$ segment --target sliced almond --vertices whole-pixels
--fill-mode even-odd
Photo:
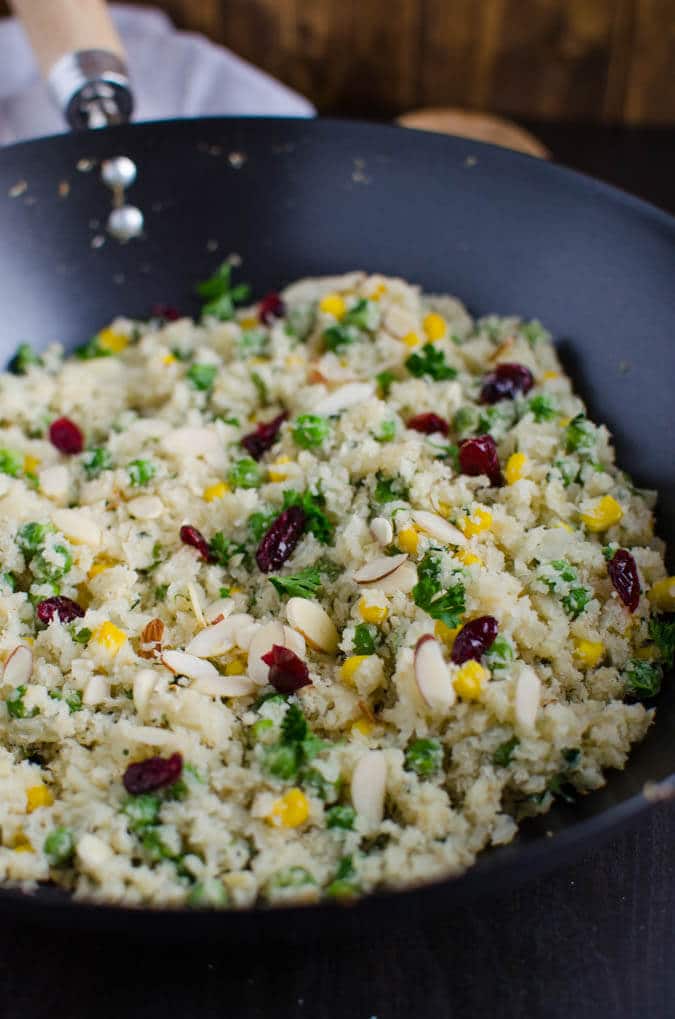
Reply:
[[[407,561],[408,557],[407,553],[401,553],[393,556],[382,556],[372,560],[354,572],[353,579],[359,584],[369,584],[374,583],[392,574],[397,570]]]
[[[306,598],[293,597],[288,600],[286,608],[287,619],[290,625],[301,633],[311,647],[328,654],[336,654],[338,642],[338,633],[334,624],[330,617],[319,604]]]
[[[199,592],[196,585],[192,582],[187,583],[187,591],[193,613],[199,625],[203,627],[207,624],[202,610]]]
[[[411,513],[413,521],[420,530],[444,544],[449,544],[459,547],[467,546],[467,539],[461,531],[439,515],[433,512],[421,510],[416,510]]]
[[[363,585],[367,590],[374,588],[387,595],[392,595],[398,593],[406,594],[410,593],[417,583],[417,571],[416,566],[410,561],[404,563],[392,574],[370,585]]]
[[[65,500],[70,488],[70,475],[67,467],[63,465],[56,465],[44,469],[38,473],[39,488],[41,493],[47,497],[58,501]]]
[[[261,686],[266,684],[268,680],[269,666],[262,660],[262,656],[268,653],[274,645],[285,646],[285,636],[283,623],[274,621],[263,625],[256,633],[250,643],[248,651],[248,664],[247,673],[251,680]]]
[[[245,675],[227,676],[219,675],[208,680],[204,679],[199,679],[192,685],[191,689],[203,694],[214,697],[236,697],[249,695],[259,689],[258,685],[249,677]]]
[[[352,382],[342,386],[320,400],[313,409],[314,413],[327,416],[332,416],[368,400],[375,394],[374,386],[369,383]]]
[[[147,710],[149,703],[158,681],[158,676],[156,672],[150,669],[141,669],[136,674],[133,681],[132,692],[134,705],[138,714],[143,715]]]
[[[82,700],[86,706],[95,706],[101,703],[107,699],[110,693],[110,687],[108,679],[104,676],[99,674],[95,674],[89,680],[85,688]]]
[[[420,332],[418,322],[411,312],[406,309],[394,304],[389,307],[384,317],[383,324],[384,329],[396,338],[401,339],[408,334],[412,332]]]
[[[101,543],[101,531],[98,525],[83,511],[74,509],[57,509],[52,512],[52,524],[75,544],[82,544],[92,547],[98,547]]]
[[[164,511],[164,507],[162,502],[157,496],[149,495],[137,497],[127,503],[127,508],[129,515],[135,519],[147,520],[160,518]]]
[[[153,658],[160,654],[162,649],[162,642],[165,630],[164,623],[159,618],[152,618],[146,625],[140,635],[139,656],[148,659]]]
[[[183,651],[173,650],[164,652],[161,658],[161,663],[176,675],[182,675],[193,680],[203,680],[207,681],[214,677],[218,677],[219,673],[211,663]]]
[[[297,630],[289,626],[284,625],[284,646],[288,648],[301,658],[304,658],[306,654],[305,640],[302,634]]]
[[[368,827],[375,827],[381,823],[384,815],[384,806],[387,774],[386,761],[382,751],[372,750],[361,756],[357,763],[352,775],[351,784],[351,795],[353,807]]]
[[[18,645],[10,654],[5,662],[2,679],[4,683],[15,688],[28,683],[32,674],[33,658],[32,652],[26,645]]]
[[[425,634],[418,639],[414,654],[414,667],[415,677],[420,694],[426,703],[434,712],[445,713],[454,703],[456,699],[456,694],[450,678],[450,673],[443,656],[440,643],[431,635]]]
[[[196,635],[188,644],[185,650],[189,654],[202,658],[209,658],[221,655],[230,650],[235,644],[231,619],[222,619],[221,621],[205,628]]]
[[[540,703],[541,691],[541,681],[532,668],[526,665],[521,667],[521,671],[517,681],[515,695],[515,714],[518,724],[524,728],[530,729],[534,727]]]
[[[230,598],[221,598],[208,605],[204,612],[204,618],[208,624],[212,624],[217,623],[231,614],[234,607],[234,601]]]
[[[246,614],[236,614],[229,619],[231,620],[238,619],[237,623],[233,625],[233,631],[235,643],[242,651],[249,652],[251,643],[254,637],[261,628],[261,624],[249,617],[239,621],[238,616],[246,616]]]
[[[393,528],[391,522],[387,519],[383,517],[376,517],[371,521],[370,530],[373,536],[378,543],[383,546],[389,545],[393,539]]]
[[[487,360],[492,363],[496,362],[504,353],[508,352],[515,342],[515,336],[511,335],[506,337],[488,357]]]

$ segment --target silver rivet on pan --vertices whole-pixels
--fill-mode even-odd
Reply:
[[[131,186],[137,178],[137,169],[135,163],[129,158],[125,156],[117,156],[104,161],[101,166],[101,178],[108,187],[115,190],[120,188],[124,190]]]
[[[127,241],[140,235],[143,229],[144,221],[142,212],[134,206],[122,205],[112,210],[108,219],[107,228],[109,233],[118,240]]]

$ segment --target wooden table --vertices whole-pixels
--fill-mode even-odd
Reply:
[[[377,932],[355,930],[352,942],[313,944],[290,951],[261,941],[258,951],[226,944],[148,945],[109,936],[20,928],[4,915],[0,929],[0,1015],[5,1019],[211,1019],[452,1019],[671,1019],[675,1014],[675,806],[662,804],[630,831],[621,834],[562,870],[510,892],[457,910],[443,919]],[[546,126],[530,124],[561,161],[598,174],[675,210],[675,131],[656,132]]]

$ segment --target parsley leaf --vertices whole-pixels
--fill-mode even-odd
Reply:
[[[440,620],[451,629],[459,625],[461,617],[465,610],[465,592],[463,584],[459,582],[443,592],[440,577],[440,563],[435,553],[428,551],[418,567],[418,582],[412,590],[413,598],[416,604],[430,615],[432,619]]]
[[[355,655],[370,655],[375,653],[377,629],[373,624],[361,623],[355,627],[353,642],[353,650]]]
[[[314,494],[307,490],[301,492],[291,489],[283,492],[283,510],[296,505],[301,507],[305,512],[307,521],[306,529],[325,545],[333,539],[334,527],[322,508],[326,504],[323,496],[319,494]]]
[[[536,422],[540,423],[554,419],[557,415],[557,412],[550,397],[545,394],[540,394],[529,399],[527,407],[534,417]]]
[[[217,366],[212,364],[198,363],[193,363],[188,370],[186,374],[186,378],[197,391],[209,391],[213,386],[218,370]]]
[[[443,351],[428,343],[423,346],[421,353],[412,353],[405,363],[411,374],[418,377],[428,376],[437,381],[454,379],[457,375],[457,370],[446,363]]]
[[[210,278],[198,284],[197,289],[199,296],[203,298],[205,302],[202,307],[201,312],[202,316],[212,316],[223,321],[233,319],[235,311],[235,305],[245,302],[250,296],[250,287],[246,284],[232,285],[232,264],[226,260],[218,268]]]
[[[632,658],[627,664],[624,674],[624,678],[627,690],[638,700],[654,698],[660,691],[663,671],[660,663]]]
[[[81,462],[83,469],[88,480],[92,480],[99,476],[103,471],[112,469],[113,463],[110,452],[105,447],[98,447],[90,450],[85,453]]]
[[[9,363],[8,369],[12,374],[19,375],[26,375],[30,366],[39,366],[43,364],[42,360],[32,349],[30,345],[26,343],[22,343],[18,347],[15,354]]]
[[[665,667],[669,669],[673,667],[675,656],[675,620],[667,620],[660,617],[656,617],[649,620],[649,636],[656,646],[658,650]]]
[[[397,500],[407,500],[408,493],[405,485],[400,478],[385,478],[379,472],[376,476],[376,485],[373,497],[376,502],[381,504]]]
[[[390,371],[384,370],[376,375],[376,382],[382,397],[386,397],[388,395],[392,385],[396,378]]]
[[[494,765],[500,767],[507,767],[510,763],[513,755],[520,742],[517,736],[514,735],[508,740],[500,744],[494,751],[492,759]]]
[[[321,578],[320,571],[315,565],[304,569],[295,574],[282,576],[270,577],[270,581],[279,593],[294,596],[311,598],[317,594],[321,586]]]

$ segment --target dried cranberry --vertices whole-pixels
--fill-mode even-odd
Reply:
[[[276,318],[280,318],[284,316],[285,312],[285,306],[283,300],[277,292],[270,292],[261,299],[258,311],[258,315],[261,322],[268,325]]]
[[[180,535],[181,541],[185,544],[195,548],[203,559],[208,562],[211,561],[211,553],[209,545],[206,539],[198,529],[190,525],[183,525],[180,529]]]
[[[618,549],[608,564],[608,572],[613,585],[619,596],[631,613],[637,609],[641,592],[636,563],[632,554],[624,549]]]
[[[515,363],[504,363],[498,365],[495,370],[487,375],[484,380],[480,396],[481,403],[493,404],[504,399],[513,399],[520,393],[525,394],[532,388],[534,381],[532,373],[526,366]]]
[[[151,317],[161,319],[167,322],[172,322],[181,318],[181,312],[173,306],[159,303],[152,306],[151,313]]]
[[[486,474],[493,484],[499,484],[502,480],[500,466],[495,442],[491,435],[485,434],[464,440],[459,445],[459,458],[460,468],[463,473],[472,476]]]
[[[449,432],[449,425],[447,420],[432,412],[417,415],[410,419],[407,423],[408,428],[427,434],[440,433],[447,436]]]
[[[77,618],[81,618],[86,614],[78,603],[67,597],[63,596],[56,596],[44,600],[38,603],[36,607],[36,613],[40,622],[44,624],[48,624],[56,618],[63,623],[67,623]]]
[[[253,459],[258,460],[275,442],[282,424],[287,417],[286,411],[267,422],[258,425],[255,431],[242,438],[241,443],[249,453]]]
[[[62,417],[53,421],[49,429],[49,437],[52,444],[61,452],[67,455],[72,455],[81,453],[84,447],[84,438],[82,433],[78,426],[67,417]]]
[[[291,694],[303,687],[311,684],[307,665],[291,650],[281,645],[273,645],[272,650],[262,656],[262,661],[269,666],[268,682],[280,693]]]
[[[148,792],[174,783],[181,777],[183,762],[181,753],[174,753],[168,758],[152,757],[140,762],[134,763],[128,766],[123,777],[123,784],[128,793],[136,795]]]
[[[498,633],[498,622],[493,616],[482,616],[467,622],[462,628],[455,639],[452,649],[451,658],[454,663],[461,664],[471,659],[479,660],[484,653],[493,645]]]
[[[267,573],[280,568],[293,552],[305,528],[307,520],[305,511],[299,506],[291,506],[280,514],[273,522],[263,537],[256,552],[256,560],[261,571]]]

